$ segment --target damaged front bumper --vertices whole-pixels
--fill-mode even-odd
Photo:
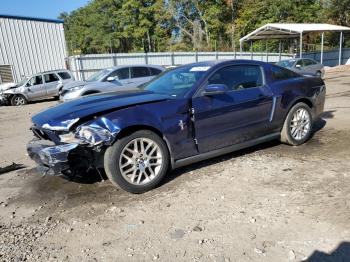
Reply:
[[[8,100],[7,97],[0,93],[0,105],[7,105],[8,104]]]
[[[37,168],[40,173],[44,175],[61,175],[65,171],[69,170],[70,168],[68,161],[68,156],[70,152],[78,147],[78,144],[68,144],[56,145],[52,142],[43,140],[32,140],[27,146],[27,150],[29,157],[37,163]]]
[[[58,125],[43,124],[43,128],[32,128],[33,132],[38,139],[31,141],[27,146],[28,155],[37,163],[39,172],[44,175],[74,175],[93,169],[103,167],[103,157],[105,148],[109,146],[115,141],[116,137],[120,130],[115,123],[106,118],[101,117],[79,126],[72,132],[67,131],[64,125],[72,125],[78,121],[74,118],[71,122],[67,121]]]

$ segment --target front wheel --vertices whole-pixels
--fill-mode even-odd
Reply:
[[[22,95],[14,95],[11,99],[11,105],[14,106],[19,106],[27,104],[27,102],[26,98]]]
[[[106,151],[104,158],[104,165],[106,173],[108,177],[114,185],[118,186],[131,193],[142,193],[152,189],[158,185],[167,172],[169,164],[169,155],[167,147],[163,140],[156,134],[147,130],[141,130],[133,133],[120,139],[110,147]]]
[[[310,107],[304,103],[300,102],[293,106],[290,110],[285,120],[281,133],[281,142],[294,146],[302,144],[310,138],[312,130],[313,121]]]

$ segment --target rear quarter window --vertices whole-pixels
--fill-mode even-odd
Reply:
[[[273,80],[277,81],[289,79],[300,77],[300,75],[290,70],[280,67],[276,66],[272,66],[271,69],[272,76]]]
[[[153,76],[160,74],[162,71],[159,69],[151,67],[149,67],[149,69],[151,73],[152,77]]]
[[[131,78],[148,77],[150,76],[150,73],[147,67],[131,67],[131,76],[132,74]]]
[[[59,77],[64,80],[71,79],[71,75],[67,72],[58,72]]]

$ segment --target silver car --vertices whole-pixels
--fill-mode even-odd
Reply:
[[[94,74],[89,78],[85,81],[75,81],[64,85],[60,94],[60,99],[63,101],[67,101],[72,100],[78,98],[82,96],[105,92],[110,92],[119,90],[125,88],[133,88],[148,82],[156,76],[163,72],[166,69],[162,67],[154,65],[129,65],[127,66],[118,66],[105,69],[101,70]]]
[[[312,59],[306,58],[299,58],[295,59],[283,60],[277,63],[279,66],[287,68],[293,71],[302,75],[311,75],[319,77],[323,77],[324,75],[324,66],[318,62]]]
[[[18,106],[23,105],[30,101],[39,100],[59,96],[59,89],[62,85],[75,80],[71,73],[67,70],[55,70],[53,71],[49,71],[36,74],[26,77],[19,83],[6,86],[6,90],[0,90],[0,100],[4,103],[10,104],[14,106]]]

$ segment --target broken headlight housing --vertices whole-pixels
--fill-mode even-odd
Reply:
[[[107,130],[103,128],[99,127],[86,126],[82,126],[80,127],[79,127],[76,133],[76,135],[82,142],[87,144],[96,146],[97,145],[101,145],[99,144],[104,143],[108,144],[112,143],[113,137],[113,135]]]
[[[110,120],[106,118],[102,117],[95,120],[90,123],[84,124],[78,127],[75,132],[71,132],[66,134],[63,134],[59,136],[61,143],[76,143],[89,146],[95,146],[108,145],[112,144],[116,136],[120,130],[116,124]]]

